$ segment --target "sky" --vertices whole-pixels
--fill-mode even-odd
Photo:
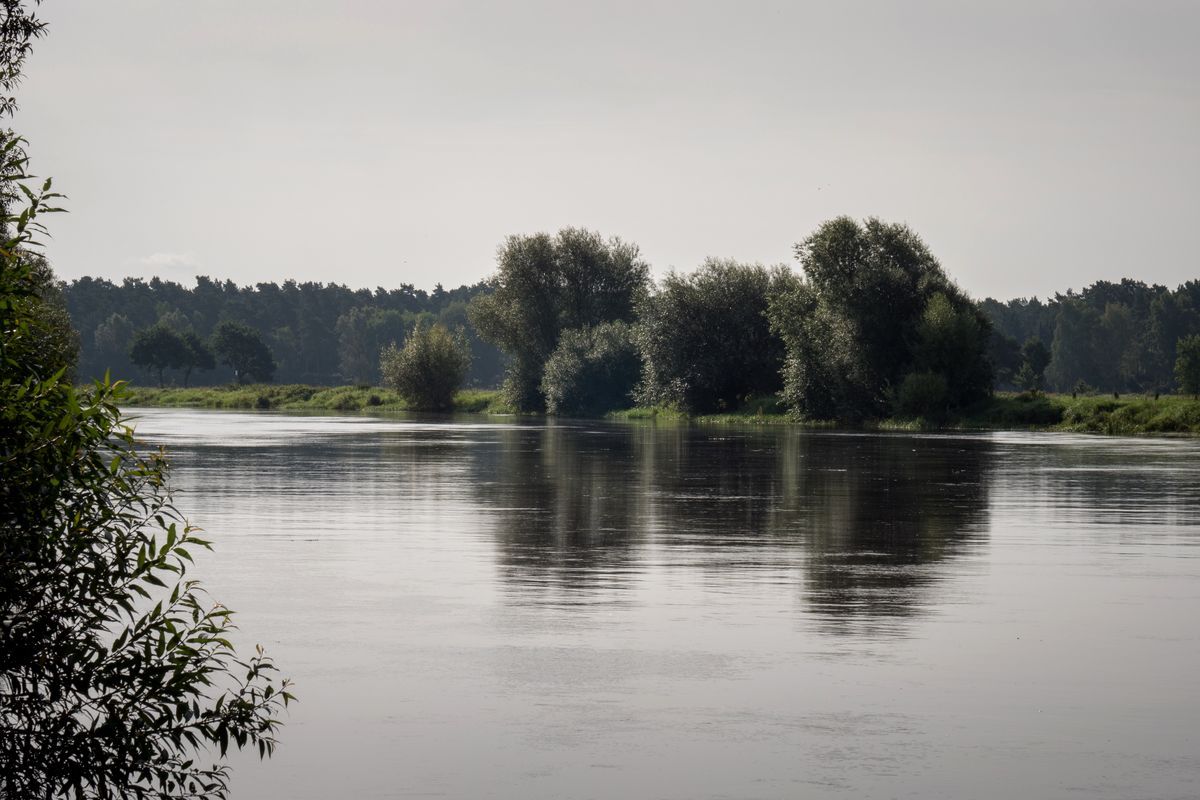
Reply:
[[[953,279],[976,297],[1040,296],[1126,276],[1171,286],[1200,276],[1195,244],[1200,203],[1200,3],[1151,1],[909,2],[524,2],[236,0],[48,0],[39,11],[51,28],[29,59],[14,127],[29,140],[34,170],[68,195],[69,213],[52,218],[48,253],[59,276],[159,276],[190,284],[197,273],[247,284],[291,278],[385,288],[476,283],[494,270],[496,249],[508,235],[582,226],[637,243],[655,275],[694,269],[708,256],[795,266],[793,247],[823,221],[842,214],[906,223],[921,235]]]

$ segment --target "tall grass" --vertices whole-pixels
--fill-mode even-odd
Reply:
[[[132,406],[191,407],[226,409],[262,409],[295,410],[377,411],[407,411],[405,401],[394,391],[386,388],[349,386],[327,387],[300,385],[253,384],[214,387],[172,388],[131,387],[125,404]],[[497,390],[462,390],[455,396],[455,411],[475,413],[511,413],[501,401]]]

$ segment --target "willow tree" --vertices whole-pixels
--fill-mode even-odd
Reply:
[[[670,273],[662,282],[660,290],[641,304],[635,335],[644,361],[643,378],[638,390],[639,401],[648,405],[668,405],[699,412],[735,408],[751,395],[772,393],[780,389],[780,368],[784,353],[783,341],[772,332],[766,314],[770,297],[795,284],[795,277],[785,269],[710,258],[692,274]]]
[[[987,395],[992,386],[992,370],[987,354],[991,325],[974,303],[949,279],[924,242],[906,226],[870,218],[861,223],[845,216],[826,222],[795,248],[805,279],[773,297],[769,313],[773,328],[786,343],[783,397],[797,413],[813,418],[854,420],[885,415],[892,410],[902,385],[944,386],[944,406],[960,406]]]
[[[504,385],[505,399],[521,410],[543,410],[545,400],[540,390],[546,361],[555,350],[563,331],[632,319],[636,303],[647,291],[649,270],[635,245],[582,229],[566,228],[553,237],[546,233],[509,237],[499,250],[492,292],[473,301],[470,316],[481,337],[497,346],[510,357]]]

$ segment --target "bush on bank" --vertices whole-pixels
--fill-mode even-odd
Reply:
[[[548,413],[576,416],[599,415],[609,411],[630,407],[632,393],[641,374],[642,363],[629,325],[618,321],[564,332],[555,351],[547,361],[541,386]]]
[[[386,385],[395,390],[413,410],[444,411],[453,409],[455,394],[461,387],[470,367],[471,357],[470,347],[463,332],[453,333],[440,323],[430,326],[418,325],[408,337],[402,348],[393,343],[383,349],[380,359],[380,372]]]

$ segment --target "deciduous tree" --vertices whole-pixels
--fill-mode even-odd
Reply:
[[[1180,340],[1176,347],[1177,356],[1174,371],[1180,393],[1189,394],[1195,396],[1200,395],[1200,335],[1193,335]]]
[[[276,366],[273,356],[259,333],[254,329],[238,323],[226,321],[221,323],[215,328],[212,338],[212,349],[221,362],[233,368],[238,383],[245,383],[251,378],[261,382],[268,382],[272,380]]]
[[[402,349],[393,343],[382,349],[380,369],[385,384],[395,389],[414,410],[443,411],[452,409],[455,394],[461,387],[470,366],[470,348],[462,331],[452,332],[439,323],[431,326],[420,325],[411,332]]]
[[[637,246],[614,239],[605,240],[598,233],[567,227],[554,236],[543,233],[510,237],[498,251],[498,271],[491,280],[495,291],[472,302],[471,318],[483,339],[492,342],[511,357],[504,385],[506,399],[521,410],[541,410],[545,403],[540,391],[545,362],[557,346],[562,331],[632,318],[635,304],[647,292],[648,266],[641,260]]]
[[[160,388],[164,383],[164,369],[178,369],[187,366],[191,356],[187,345],[182,337],[169,327],[160,323],[137,332],[134,336],[129,355],[134,365],[155,371]]]
[[[750,395],[776,392],[780,386],[780,369],[784,351],[783,342],[771,329],[766,315],[770,297],[796,282],[786,269],[739,263],[730,260],[710,259],[691,274],[671,273],[664,279],[660,291],[643,301],[635,333],[644,362],[644,377],[637,394],[641,402],[651,405],[674,405],[690,411],[703,412],[736,407]]]

